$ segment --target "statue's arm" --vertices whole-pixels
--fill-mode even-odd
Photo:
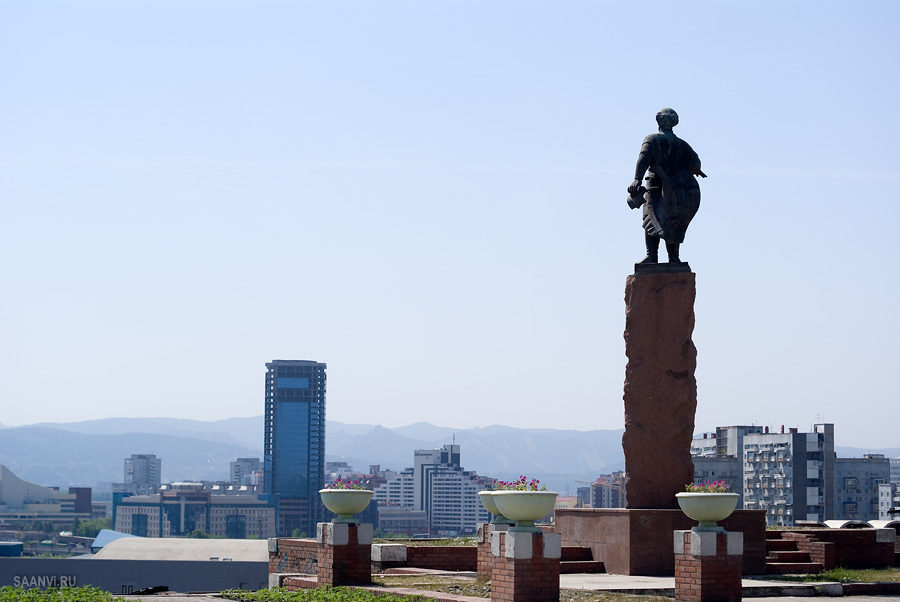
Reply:
[[[706,179],[706,174],[702,172],[701,166],[701,162],[696,152],[688,145],[691,155],[691,172],[694,176],[698,175]]]
[[[628,188],[629,195],[636,193],[641,185],[642,179],[649,168],[651,163],[648,145],[645,143],[642,147],[636,164],[634,180]]]

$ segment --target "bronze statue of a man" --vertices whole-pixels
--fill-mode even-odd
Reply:
[[[687,142],[677,137],[672,130],[678,123],[678,115],[672,108],[663,108],[655,115],[660,131],[649,135],[644,139],[636,166],[634,180],[628,188],[628,204],[633,209],[643,205],[643,223],[647,255],[639,264],[658,263],[659,239],[665,240],[669,263],[682,263],[679,257],[679,246],[683,241],[687,227],[699,208],[700,200],[700,190],[695,176],[707,177],[702,171],[699,157]],[[640,184],[649,169],[646,189]]]

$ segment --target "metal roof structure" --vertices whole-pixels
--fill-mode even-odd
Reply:
[[[113,540],[93,556],[98,559],[149,560],[223,561],[268,562],[268,542],[264,539],[213,539],[128,537]]]

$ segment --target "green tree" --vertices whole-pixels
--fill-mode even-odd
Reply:
[[[85,537],[96,537],[101,529],[112,529],[112,517],[107,518],[82,521],[76,518],[72,529],[73,535]]]
[[[206,539],[210,538],[210,535],[202,530],[196,529],[187,533],[185,537],[190,538]]]

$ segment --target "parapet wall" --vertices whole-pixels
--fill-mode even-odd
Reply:
[[[373,544],[373,572],[379,572],[384,568],[403,567],[424,568],[451,571],[477,571],[477,548],[473,546],[406,546],[402,544]],[[318,545],[316,539],[279,538],[270,540],[268,569],[270,573],[304,574],[311,575],[317,574],[317,555]],[[405,555],[401,554],[388,560],[384,559],[378,548],[382,546],[394,548],[402,545],[405,549]]]
[[[269,562],[268,567],[269,573],[296,573],[313,575],[317,574],[317,558],[318,542],[314,539],[277,538],[279,539],[270,539],[269,552]]]
[[[475,571],[477,567],[477,547],[473,546],[407,546],[407,562],[406,566],[410,567],[452,571]]]
[[[894,566],[894,556],[896,533],[894,529],[845,529],[812,528],[808,529],[774,530],[779,532],[782,539],[796,541],[798,549],[809,552],[814,562],[822,562],[826,570],[839,566],[847,568],[881,568]],[[822,555],[817,554],[822,546],[814,545],[818,542],[833,544],[833,553],[829,551]]]

